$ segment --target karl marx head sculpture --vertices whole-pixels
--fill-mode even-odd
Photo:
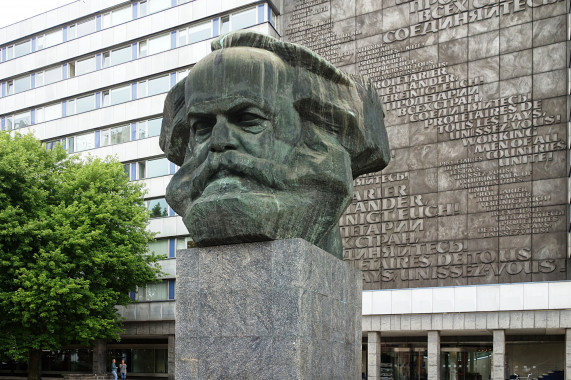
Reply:
[[[365,173],[381,170],[389,162],[389,150],[380,101],[372,85],[361,77],[349,76],[306,48],[252,32],[241,31],[222,36],[212,42],[212,52],[195,65],[185,80],[178,83],[169,93],[165,102],[160,145],[169,160],[180,166],[167,188],[167,202],[181,216],[197,246],[206,246],[301,237],[340,258],[342,251],[338,220],[350,202],[353,191],[353,179]]]

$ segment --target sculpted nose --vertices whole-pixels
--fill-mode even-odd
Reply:
[[[237,142],[235,137],[234,132],[228,122],[225,118],[218,118],[216,123],[213,128],[210,140],[210,152],[221,152],[229,150],[234,150],[238,148]]]

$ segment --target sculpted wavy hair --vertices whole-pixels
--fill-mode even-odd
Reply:
[[[390,158],[388,142],[380,99],[371,81],[365,77],[346,74],[327,61],[310,50],[300,45],[280,41],[272,37],[249,31],[237,31],[217,38],[210,43],[212,52],[239,47],[262,49],[276,54],[291,68],[294,93],[293,105],[302,119],[333,133],[340,143],[350,154],[353,179],[365,173],[382,170],[388,163]],[[179,166],[183,164],[191,129],[187,123],[185,93],[193,92],[184,79],[174,86],[169,92],[165,101],[162,126],[159,143],[167,158]]]

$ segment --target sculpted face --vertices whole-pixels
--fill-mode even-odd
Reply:
[[[349,201],[352,190],[351,162],[348,153],[338,142],[334,132],[301,118],[295,107],[295,71],[274,54],[266,50],[240,47],[215,51],[197,64],[185,81],[185,111],[187,115],[188,143],[183,163],[167,187],[167,200],[171,206],[183,219],[197,245],[202,246],[300,237],[336,255],[340,255],[340,247],[332,243],[340,232],[334,227]]]

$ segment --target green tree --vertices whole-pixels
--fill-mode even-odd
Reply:
[[[54,350],[71,343],[89,345],[96,339],[118,339],[122,330],[116,305],[126,305],[130,302],[129,291],[155,280],[160,272],[156,256],[147,254],[147,247],[153,236],[146,230],[149,214],[143,202],[142,187],[127,180],[122,164],[113,159],[89,158],[82,160],[75,156],[69,156],[61,147],[48,151],[35,137],[0,133],[0,350],[4,355],[19,360],[29,358],[29,379],[39,379],[40,350]]]

